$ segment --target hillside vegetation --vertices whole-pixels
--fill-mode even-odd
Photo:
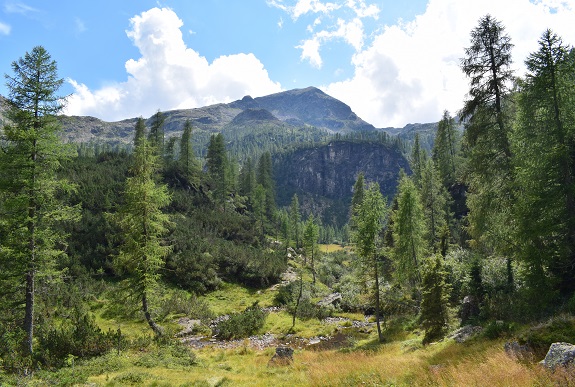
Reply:
[[[436,126],[420,125],[402,138],[377,130],[360,119],[345,105],[312,87],[188,111],[174,111],[112,124],[58,115],[61,109],[56,63],[42,46],[35,47],[13,66],[15,73],[7,77],[10,92],[2,118],[0,170],[0,385],[188,386],[259,385],[539,386],[574,384],[573,364],[552,369],[539,365],[553,342],[575,342],[575,158],[575,51],[550,30],[542,34],[538,49],[526,58],[527,76],[516,79],[510,68],[511,39],[500,22],[486,14],[474,30],[460,66],[470,81],[469,97],[457,120],[446,111]]]

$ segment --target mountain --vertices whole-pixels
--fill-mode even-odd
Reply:
[[[353,186],[359,173],[363,171],[366,182],[378,182],[382,192],[390,201],[397,189],[397,178],[401,169],[410,172],[408,161],[398,148],[385,144],[374,142],[333,141],[325,145],[303,148],[285,154],[277,155],[274,160],[274,173],[278,204],[284,206],[288,206],[293,194],[297,193],[303,208],[316,214],[322,214],[324,223],[336,224],[340,226],[346,222],[353,190]]]

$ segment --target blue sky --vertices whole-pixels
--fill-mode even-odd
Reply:
[[[249,94],[254,97],[288,89],[315,86],[350,105],[359,116],[379,127],[402,126],[408,123],[438,121],[444,109],[454,112],[459,109],[468,85],[457,65],[469,40],[469,33],[481,16],[489,12],[504,24],[515,45],[514,56],[517,73],[521,76],[525,55],[536,49],[537,40],[546,27],[553,28],[569,44],[575,44],[575,0],[428,0],[405,1],[387,0],[167,0],[163,1],[129,0],[116,1],[0,0],[0,72],[11,74],[10,64],[36,45],[43,45],[58,63],[60,76],[67,80],[62,92],[70,95],[67,114],[92,115],[109,121],[138,116],[149,116],[159,109],[192,108],[219,102],[229,102]],[[6,94],[6,87],[1,84],[0,94]]]

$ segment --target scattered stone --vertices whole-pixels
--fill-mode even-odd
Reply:
[[[178,332],[175,337],[183,337],[188,336],[194,334],[196,328],[200,326],[201,324],[201,320],[194,319],[190,319],[186,317],[183,317],[178,320],[178,324],[183,327],[182,331]]]
[[[556,343],[552,343],[549,350],[544,359],[539,363],[548,368],[553,370],[558,366],[566,366],[574,363],[575,357],[575,345],[569,343],[561,342]]]
[[[511,342],[506,342],[504,345],[504,349],[507,355],[517,360],[522,361],[531,361],[533,358],[533,353],[527,344],[523,345],[519,344],[516,340]]]
[[[335,305],[341,301],[342,300],[342,296],[340,293],[336,292],[329,295],[325,297],[320,301],[318,303],[319,306],[325,307],[331,305]]]
[[[294,350],[289,347],[279,346],[281,347],[276,347],[276,352],[273,357],[269,360],[268,366],[272,365],[275,366],[283,366],[291,364],[293,361],[293,354]]]
[[[467,325],[465,326],[460,328],[449,335],[448,338],[454,339],[457,343],[462,343],[468,340],[473,336],[478,333],[482,331],[483,328],[479,326],[475,326]]]

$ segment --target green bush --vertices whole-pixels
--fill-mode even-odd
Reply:
[[[514,324],[507,322],[498,320],[500,321],[492,321],[483,328],[482,335],[489,339],[495,339],[503,337],[508,337],[514,329]]]
[[[552,343],[557,342],[566,342],[575,343],[575,321],[572,316],[562,315],[553,318],[546,323],[533,327],[519,337],[520,344],[527,344],[535,353],[539,357],[544,357]]]
[[[254,334],[263,327],[267,316],[267,313],[260,309],[257,302],[240,313],[235,313],[230,315],[229,319],[219,322],[216,327],[217,337],[227,340],[234,339],[244,338]]]
[[[59,326],[44,324],[38,331],[37,336],[40,348],[38,352],[39,359],[44,366],[58,368],[64,366],[67,358],[71,355],[77,358],[88,358],[101,355],[113,348],[123,348],[127,345],[119,330],[115,332],[110,330],[106,333],[102,332],[95,322],[94,318],[87,314],[82,316],[77,315],[64,322]]]

